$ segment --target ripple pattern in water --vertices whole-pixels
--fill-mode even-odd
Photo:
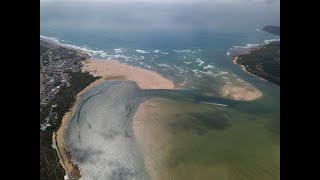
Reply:
[[[65,132],[65,137],[66,147],[71,153],[73,162],[79,165],[81,173],[81,179],[89,180],[98,179],[149,179],[144,169],[142,157],[137,148],[132,131],[131,121],[138,99],[139,89],[135,83],[126,81],[109,81],[89,90],[89,91],[83,95],[77,110]]]

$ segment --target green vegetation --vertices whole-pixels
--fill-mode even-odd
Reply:
[[[45,47],[40,45],[40,56],[45,53],[45,52],[49,49]]]
[[[275,35],[279,35],[280,37],[280,27],[274,26],[264,26],[266,27],[262,28],[262,30],[270,33]]]
[[[44,122],[46,117],[48,117],[51,107],[51,105],[55,104],[59,105],[52,111],[58,113],[58,119],[56,124],[50,129],[43,131],[40,130],[40,180],[62,180],[65,173],[64,170],[60,164],[59,165],[59,160],[57,155],[55,149],[52,148],[52,135],[55,130],[56,132],[61,123],[62,119],[64,115],[71,107],[75,100],[77,94],[92,82],[98,78],[92,76],[88,73],[76,72],[70,72],[71,82],[69,87],[63,87],[58,93],[51,103],[45,108],[40,112],[40,122]]]
[[[280,86],[280,42],[273,42],[269,44],[264,46],[263,47],[256,50],[251,51],[249,54],[240,55],[239,54],[237,63],[245,66],[247,71],[258,76],[263,78],[275,84]]]
[[[52,102],[53,104],[57,104],[58,106],[54,109],[56,110],[54,111],[58,113],[58,119],[62,119],[64,115],[70,108],[72,104],[75,100],[77,94],[91,83],[97,79],[98,78],[94,77],[88,73],[76,72],[70,72],[71,80],[71,85],[68,87],[64,87],[60,90],[56,96],[56,97]]]

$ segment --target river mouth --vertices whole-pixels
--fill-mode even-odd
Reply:
[[[230,175],[240,178],[249,173],[250,179],[258,179],[269,178],[274,175],[267,172],[267,168],[273,168],[276,177],[279,169],[277,160],[279,145],[277,140],[279,135],[276,131],[272,131],[267,127],[278,128],[272,122],[276,122],[274,118],[262,117],[258,118],[245,112],[236,111],[235,106],[251,107],[250,102],[241,102],[218,98],[213,98],[195,95],[190,92],[181,90],[141,90],[134,81],[116,80],[104,82],[92,88],[82,95],[75,113],[65,131],[64,136],[66,148],[71,154],[73,162],[78,165],[81,172],[81,179],[173,179],[178,178],[191,179],[195,177],[227,179]],[[252,169],[257,162],[267,162],[257,169]],[[257,175],[256,171],[265,171],[265,172]]]

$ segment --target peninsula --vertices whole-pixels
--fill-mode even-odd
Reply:
[[[245,54],[238,55],[233,57],[233,63],[241,65],[242,69],[250,73],[266,80],[279,86],[280,86],[280,41],[273,41],[267,44],[255,49],[252,49],[249,53]],[[280,36],[280,27],[272,26],[267,26],[262,29],[265,31]]]

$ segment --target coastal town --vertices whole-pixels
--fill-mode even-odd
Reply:
[[[86,72],[82,72],[82,62],[90,58],[89,54],[76,49],[71,48],[49,40],[40,38],[40,174],[41,180],[56,179],[80,179],[80,174],[76,171],[68,173],[63,165],[58,152],[62,149],[57,144],[54,136],[61,124],[63,116],[69,111],[75,101],[75,98],[78,93],[94,81],[100,77],[94,77]]]
[[[50,104],[57,94],[62,87],[70,87],[70,72],[79,72],[81,69],[81,61],[86,60],[90,55],[69,48],[63,47],[40,39],[40,113]],[[45,122],[41,122],[40,126],[41,130],[46,130],[47,127],[51,127],[53,123],[54,125],[58,118],[57,113],[52,110],[57,107],[57,104],[52,104],[50,110],[49,115],[45,118]]]

